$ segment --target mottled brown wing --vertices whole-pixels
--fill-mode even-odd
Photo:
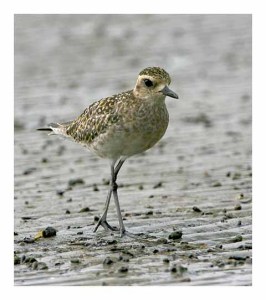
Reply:
[[[105,132],[110,125],[116,123],[118,120],[118,116],[116,110],[116,103],[117,101],[115,97],[109,97],[100,100],[94,103],[84,110],[84,112],[76,119],[66,126],[66,134],[72,137],[75,141],[80,142],[90,143],[99,135]]]

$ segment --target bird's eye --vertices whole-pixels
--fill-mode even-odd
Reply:
[[[147,87],[149,87],[153,86],[153,82],[152,81],[148,79],[144,79],[144,82]]]

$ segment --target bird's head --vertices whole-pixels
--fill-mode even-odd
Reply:
[[[167,96],[178,99],[178,95],[176,93],[169,89],[168,85],[169,86],[171,82],[171,79],[168,73],[163,69],[159,67],[148,67],[140,72],[133,92],[135,96],[140,98],[147,99],[163,99]]]

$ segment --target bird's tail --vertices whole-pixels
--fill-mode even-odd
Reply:
[[[40,131],[45,131],[49,132],[49,135],[54,135],[52,134],[61,135],[65,135],[65,128],[62,124],[56,123],[51,123],[46,126],[48,127],[40,128],[36,129]]]

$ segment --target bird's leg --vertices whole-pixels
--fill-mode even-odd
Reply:
[[[110,186],[106,200],[104,212],[97,224],[94,230],[95,233],[100,225],[106,230],[117,231],[119,230],[121,236],[123,236],[126,232],[121,213],[118,197],[117,191],[118,187],[116,182],[118,173],[122,166],[125,160],[126,159],[120,159],[115,168],[115,162],[112,163],[111,168],[111,175]],[[117,212],[119,223],[120,228],[118,229],[115,227],[113,227],[109,224],[108,223],[106,219],[112,193],[113,193],[114,197],[115,204]]]
[[[105,206],[104,212],[97,224],[93,232],[96,232],[99,226],[101,225],[106,231],[110,230],[111,231],[117,231],[118,229],[109,225],[106,219],[111,197],[113,190],[113,180],[115,172],[114,169],[115,161],[113,161],[111,167],[111,172],[110,187],[108,192],[106,201]]]
[[[113,181],[112,185],[114,198],[115,204],[117,211],[119,222],[120,227],[119,230],[121,238],[124,235],[128,236],[132,238],[136,238],[141,240],[141,238],[139,236],[143,234],[134,234],[127,231],[126,230],[124,225],[119,202],[118,197],[118,193],[117,191],[118,187],[116,183],[118,173],[122,166],[125,161],[125,159],[120,159],[113,171],[111,168],[111,170]]]
[[[120,205],[119,203],[117,190],[118,188],[116,181],[118,173],[123,164],[125,160],[123,160],[121,159],[115,168],[112,168],[112,184],[114,199],[118,217],[120,227],[119,229],[121,237],[125,234],[126,230],[124,225],[123,220],[121,213]]]
[[[96,232],[99,226],[101,225],[106,231],[110,230],[113,231],[117,231],[118,229],[109,225],[106,219],[111,197],[113,190],[113,189],[112,185],[111,185],[108,192],[106,201],[105,206],[104,212],[97,224],[93,232]]]

